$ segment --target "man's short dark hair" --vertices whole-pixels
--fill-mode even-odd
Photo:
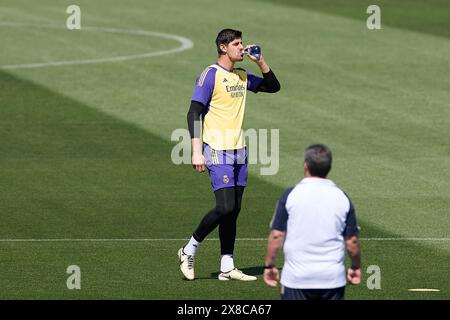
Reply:
[[[305,151],[304,156],[304,160],[306,164],[311,175],[323,178],[327,178],[326,177],[331,169],[332,159],[332,155],[331,151],[329,147],[323,144],[313,144],[308,147]]]
[[[242,38],[242,32],[237,30],[229,29],[222,29],[217,36],[216,41],[217,50],[220,56],[221,53],[222,55],[222,50],[220,49],[220,45],[223,44],[228,45],[228,44],[236,39],[238,39]]]

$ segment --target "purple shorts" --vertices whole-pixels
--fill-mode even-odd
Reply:
[[[210,177],[211,184],[214,192],[215,191],[222,188],[238,186],[246,186],[248,173],[246,147],[234,150],[218,150],[212,149],[209,145],[204,143],[203,146],[203,152]]]

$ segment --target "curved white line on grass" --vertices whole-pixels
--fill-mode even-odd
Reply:
[[[72,238],[74,239],[66,238],[51,238],[49,239],[0,239],[0,242],[72,242],[70,241],[77,242],[140,242],[163,241],[186,241],[190,239],[186,238],[121,238]],[[450,238],[360,238],[361,241],[450,241]],[[237,238],[236,241],[267,241],[267,238]],[[212,238],[204,240],[208,241],[218,241],[221,239],[215,238]]]
[[[79,60],[60,61],[41,63],[17,64],[15,65],[1,65],[0,69],[19,69],[34,68],[49,67],[73,65],[90,64],[125,61],[172,54],[190,49],[193,47],[193,42],[186,38],[176,35],[158,32],[142,30],[122,29],[115,28],[93,27],[86,26],[81,28],[81,31],[102,32],[126,34],[150,37],[157,37],[177,41],[181,45],[175,48],[161,51],[151,52],[131,55],[110,57],[110,58],[87,59]],[[5,23],[0,23],[0,26],[15,27],[29,27],[38,28],[63,29],[59,26],[50,25],[44,26],[39,26],[15,23],[3,22]],[[70,32],[81,32],[76,30]]]

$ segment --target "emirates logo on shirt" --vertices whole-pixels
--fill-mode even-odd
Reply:
[[[231,97],[233,98],[237,98],[244,97],[245,87],[245,86],[241,84],[236,84],[238,85],[228,86],[227,84],[226,88],[226,91],[229,92]]]
[[[226,91],[229,92],[242,91],[246,89],[244,85],[240,84],[238,84],[236,85],[230,86],[226,86]]]

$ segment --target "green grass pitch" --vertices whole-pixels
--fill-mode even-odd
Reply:
[[[0,299],[279,299],[279,290],[266,287],[261,276],[269,224],[275,203],[282,192],[302,178],[302,151],[309,143],[320,142],[330,145],[335,155],[331,178],[353,198],[362,232],[363,285],[347,289],[346,299],[450,299],[450,104],[450,13],[448,0],[380,1],[382,30],[366,29],[368,1],[271,1],[267,0],[214,2],[206,0],[134,1],[80,0],[82,30],[65,30],[69,0],[1,0],[0,13]],[[196,174],[189,165],[174,166],[169,155],[175,144],[170,138],[173,129],[186,127],[186,115],[196,76],[206,65],[216,62],[215,35],[226,26],[244,31],[244,43],[259,43],[268,62],[279,78],[283,89],[276,95],[248,94],[245,128],[280,129],[280,170],[276,176],[260,176],[260,165],[250,165],[249,182],[239,220],[235,259],[238,267],[259,277],[255,283],[221,282],[216,279],[219,266],[219,244],[216,230],[202,246],[197,257],[195,282],[181,280],[176,253],[202,217],[215,204],[207,175]],[[195,47],[182,52],[127,61],[12,69],[4,66],[76,60],[92,60],[169,50],[179,45],[172,39],[85,29],[91,27],[162,32],[190,39]],[[67,290],[67,266],[78,265],[81,270],[81,290]],[[371,290],[365,285],[369,275],[364,271],[372,264],[381,268],[381,290]],[[409,292],[409,288],[436,288],[440,292]],[[257,73],[256,65],[246,61],[239,65]],[[29,239],[62,239],[58,241],[17,241]]]

